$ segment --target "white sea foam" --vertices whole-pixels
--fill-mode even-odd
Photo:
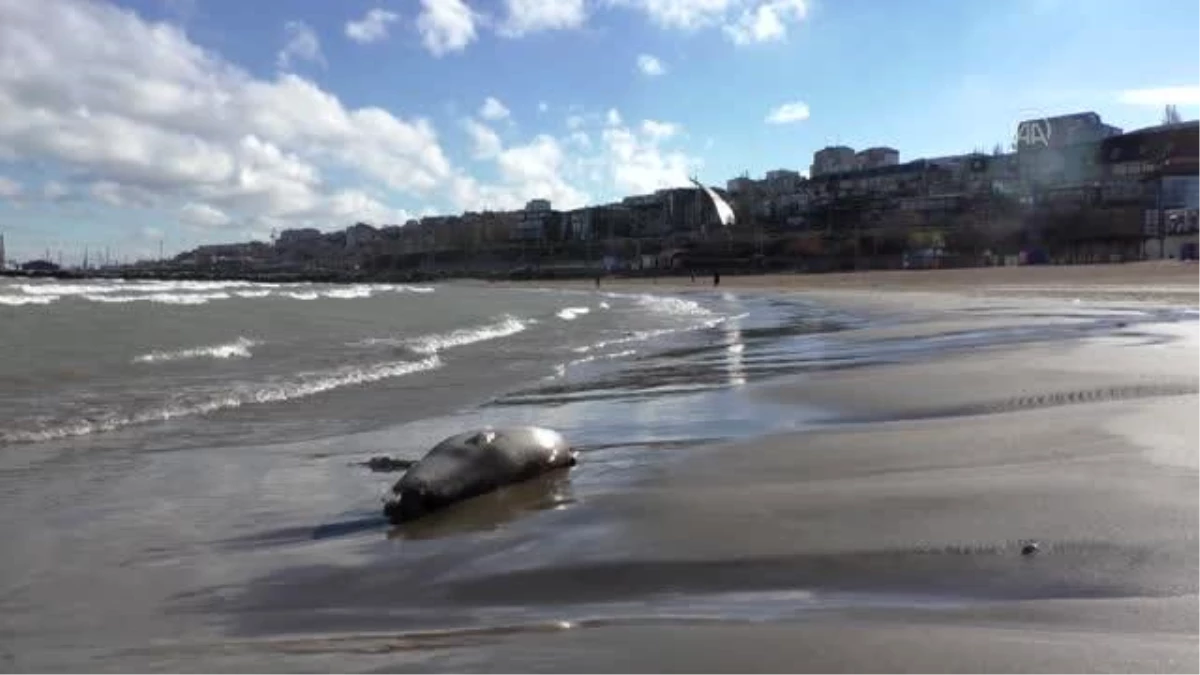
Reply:
[[[113,293],[131,294],[136,293],[157,293],[218,291],[234,288],[241,288],[259,285],[246,281],[135,281],[116,280],[104,284],[72,283],[51,283],[23,284],[18,286],[22,292],[31,295],[93,295]]]
[[[367,298],[372,296],[372,290],[370,287],[362,286],[355,286],[353,287],[329,290],[321,294],[328,298],[345,299]]]
[[[590,308],[586,307],[566,307],[555,314],[561,319],[568,321],[573,320],[579,316],[586,314],[590,312]]]
[[[435,354],[442,350],[510,336],[526,330],[526,323],[521,321],[514,317],[507,317],[496,323],[473,328],[460,329],[447,333],[431,335],[405,341],[404,344],[418,353],[427,354]]]
[[[248,358],[252,356],[250,348],[256,345],[256,342],[240,336],[237,340],[229,343],[198,347],[174,351],[156,351],[141,355],[133,359],[136,363],[152,363],[204,358],[224,359],[237,358]]]
[[[18,306],[34,304],[37,305],[45,305],[50,304],[58,300],[61,297],[57,295],[40,295],[32,296],[10,295],[0,295],[0,305]]]
[[[641,306],[654,312],[677,316],[712,316],[713,313],[696,302],[676,297],[644,294],[637,297],[636,302]]]
[[[316,292],[308,291],[302,292],[286,292],[284,295],[291,298],[299,300],[314,300],[319,297]]]
[[[267,290],[249,290],[245,291],[236,291],[235,295],[242,298],[263,298],[271,295],[273,291]]]
[[[187,294],[165,293],[155,293],[147,295],[124,295],[86,294],[82,296],[86,300],[103,303],[118,304],[137,302],[147,302],[176,305],[194,305],[207,304],[210,300],[227,299],[231,297],[227,292],[212,292],[210,293],[191,293]]]
[[[434,369],[442,364],[436,355],[417,361],[386,362],[363,367],[350,366],[332,370],[305,374],[286,381],[263,383],[237,383],[225,392],[187,397],[165,405],[126,416],[115,415],[99,419],[79,419],[45,429],[0,431],[0,443],[38,442],[115,430],[128,426],[167,421],[178,418],[205,414],[246,405],[274,403],[303,398],[340,388],[371,383]]]

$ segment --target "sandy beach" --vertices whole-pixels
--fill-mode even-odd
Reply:
[[[487,578],[461,590],[497,602],[537,599],[569,604],[604,594],[684,593],[699,587],[745,597],[762,612],[755,623],[725,621],[593,627],[501,640],[486,662],[455,661],[462,669],[617,671],[1193,672],[1197,670],[1197,324],[1141,325],[1103,337],[978,350],[926,361],[814,373],[760,387],[750,395],[840,410],[846,418],[821,430],[777,435],[707,449],[603,507],[621,515],[641,543],[637,553],[590,564]],[[1196,268],[1176,264],[1085,268],[1035,268],[824,276],[725,277],[721,289],[801,293],[891,320],[847,339],[930,336],[1015,324],[1041,312],[1045,324],[1072,310],[1196,303]],[[770,616],[790,588],[821,608],[798,621]],[[690,287],[688,279],[666,283],[605,281],[607,287]],[[1027,541],[1039,542],[1038,554],[1020,554]]]

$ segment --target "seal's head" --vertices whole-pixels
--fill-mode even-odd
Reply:
[[[393,494],[384,505],[384,514],[392,523],[397,524],[414,519],[423,515],[434,509],[426,501],[424,494],[414,489],[403,493]]]

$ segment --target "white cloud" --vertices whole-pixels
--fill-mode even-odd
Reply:
[[[638,135],[626,127],[607,127],[602,134],[607,154],[605,159],[611,180],[616,188],[624,194],[648,193],[659,189],[687,185],[690,166],[699,162],[679,151],[665,151],[660,147],[661,137],[646,134]]]
[[[1200,87],[1194,86],[1175,86],[1173,87],[1164,87],[1127,90],[1120,93],[1118,98],[1121,103],[1137,105],[1164,106],[1170,104],[1200,106]]]
[[[493,121],[508,118],[510,115],[510,111],[504,104],[494,97],[487,97],[479,111],[479,115],[484,119]]]
[[[439,57],[451,52],[460,51],[477,38],[477,16],[463,0],[421,0],[422,10],[417,19],[417,27],[425,47],[432,54]]]
[[[0,0],[0,154],[15,162],[43,162],[63,167],[85,185],[78,197],[120,208],[161,208],[176,211],[188,204],[211,206],[235,223],[292,225],[310,223],[326,227],[352,203],[388,210],[384,204],[348,198],[345,190],[331,189],[323,180],[325,166],[367,186],[376,184],[423,199],[448,188],[453,172],[431,124],[423,119],[403,119],[375,106],[351,109],[310,81],[289,72],[264,81],[190,42],[182,31],[172,25],[147,23],[131,11],[94,1],[44,0],[29,3]]]
[[[505,210],[521,208],[529,199],[548,198],[557,209],[570,209],[585,205],[590,200],[587,194],[568,183],[563,174],[567,169],[566,155],[557,140],[547,135],[539,135],[528,143],[504,149],[494,157],[499,180],[496,184],[485,184],[470,176],[459,174],[453,183],[453,199],[457,207],[463,210],[478,210],[482,209]]]
[[[660,76],[666,73],[666,68],[658,58],[649,54],[640,54],[637,58],[637,68],[642,74],[651,77]]]
[[[399,19],[399,15],[390,11],[376,8],[368,11],[364,17],[357,21],[350,21],[345,24],[345,34],[352,40],[361,44],[369,44],[388,38],[388,24],[395,22]]]
[[[540,101],[538,104],[538,113],[544,113],[548,111],[549,107],[548,103],[544,101]]]
[[[179,211],[179,217],[183,222],[200,227],[211,228],[220,227],[228,224],[232,221],[229,216],[219,209],[207,204],[195,203],[186,203]]]
[[[801,22],[807,16],[807,0],[769,0],[756,6],[743,9],[736,21],[726,25],[723,29],[728,37],[736,44],[743,45],[781,40],[786,37],[788,22]]]
[[[808,0],[607,0],[608,4],[637,10],[648,16],[652,22],[663,28],[691,31],[719,27],[729,40],[739,45],[745,45],[782,39],[786,37],[789,24],[798,23],[807,16]]]
[[[650,138],[658,140],[664,140],[670,138],[678,133],[680,129],[677,124],[652,120],[643,120],[641,127],[642,133]]]
[[[502,142],[498,135],[489,127],[473,119],[464,120],[464,125],[472,141],[473,147],[473,156],[477,159],[490,159],[499,155],[502,149]]]
[[[722,20],[731,7],[738,4],[738,0],[609,0],[610,4],[637,9],[648,15],[654,23],[664,28],[693,30],[712,25]]]
[[[581,27],[585,22],[587,17],[584,0],[505,0],[506,12],[505,18],[498,28],[500,34],[507,37],[520,37],[527,34],[541,31],[571,29]]]
[[[807,120],[810,116],[810,110],[807,104],[797,101],[782,104],[770,110],[765,120],[768,124],[787,124]]]
[[[0,198],[9,199],[14,199],[20,196],[23,192],[23,187],[21,183],[15,180],[0,175]]]
[[[582,115],[574,114],[567,117],[565,123],[568,129],[573,130],[581,128],[585,123],[585,119]]]
[[[288,21],[285,25],[284,30],[287,39],[283,48],[277,55],[277,64],[280,69],[286,70],[291,69],[295,61],[309,61],[322,65],[326,64],[320,45],[319,39],[313,29],[302,21]]]
[[[667,148],[665,144],[681,136],[682,130],[677,124],[647,119],[633,128],[625,127],[615,109],[609,114],[582,113],[571,119],[577,123],[561,140],[542,134],[523,144],[496,150],[498,140],[467,127],[477,149],[484,137],[487,158],[494,162],[498,181],[487,184],[463,173],[455,177],[453,191],[454,206],[463,210],[519,208],[531,198],[548,198],[557,209],[569,209],[590,203],[589,193],[577,186],[584,184],[607,195],[599,199],[611,199],[634,193],[650,192],[662,188],[688,185],[689,169],[699,164],[699,160],[681,151]],[[596,143],[584,128],[589,125],[596,129],[600,143]]]

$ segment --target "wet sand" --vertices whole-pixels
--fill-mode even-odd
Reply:
[[[492,575],[459,585],[457,598],[471,603],[586,603],[623,597],[633,603],[677,595],[693,598],[677,619],[638,625],[606,624],[500,639],[481,656],[474,650],[447,653],[434,667],[497,671],[754,671],[1195,672],[1197,668],[1198,327],[1192,322],[1143,326],[1088,340],[987,349],[920,362],[821,372],[759,387],[749,395],[841,410],[849,417],[818,431],[784,434],[707,448],[653,480],[599,505],[625,523],[631,551],[592,562]],[[1079,310],[1050,292],[954,289],[952,283],[916,293],[824,288],[820,299],[899,320],[845,336],[870,341],[884,335],[921,336],[1002,322],[1014,312]],[[1161,296],[1162,279],[1121,278],[1122,289],[1069,272],[1073,298],[1088,291],[1129,307]],[[1189,280],[1172,272],[1173,298],[1183,297]],[[720,620],[698,621],[707,594]],[[741,287],[764,288],[766,278],[746,278]],[[1038,554],[1021,555],[1028,540],[1040,542]],[[1065,284],[1061,275],[1038,282]]]

